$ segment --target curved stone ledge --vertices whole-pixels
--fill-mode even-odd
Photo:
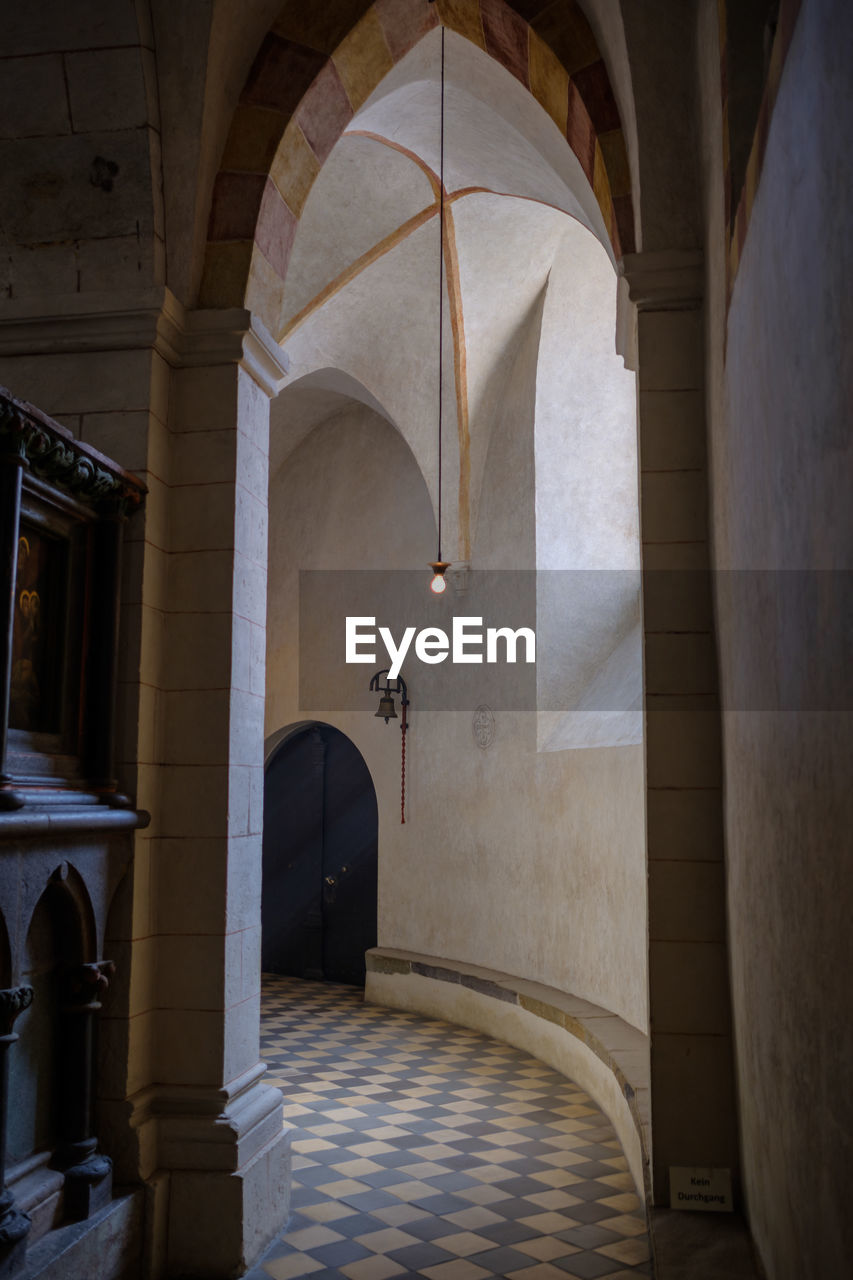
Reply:
[[[490,1034],[534,1055],[577,1082],[605,1112],[616,1130],[640,1196],[650,1205],[649,1048],[647,1036],[604,1008],[545,985],[466,963],[386,948],[368,950],[365,998],[371,1002],[442,1018]]]
[[[14,837],[55,835],[64,833],[127,830],[148,827],[151,815],[144,810],[111,808],[106,805],[57,805],[50,808],[26,808],[0,813],[0,841]]]

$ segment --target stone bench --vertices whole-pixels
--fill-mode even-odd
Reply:
[[[464,1025],[507,1042],[547,1063],[582,1087],[610,1119],[619,1138],[640,1198],[650,1204],[649,1041],[646,1035],[609,1011],[575,996],[538,983],[466,963],[387,948],[375,948],[367,952],[366,999],[371,1002]]]

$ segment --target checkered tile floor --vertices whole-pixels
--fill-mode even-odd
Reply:
[[[435,1280],[568,1280],[626,1280],[650,1275],[645,1217],[612,1126],[584,1092],[539,1061],[500,1042],[454,1025],[365,1004],[359,989],[283,978],[264,980],[261,1040],[271,1079],[284,1089],[286,1119],[295,1128],[292,1215],[285,1231],[249,1276],[251,1280],[293,1280],[305,1276],[370,1280],[417,1276]]]

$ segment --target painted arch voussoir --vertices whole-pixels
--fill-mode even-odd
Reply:
[[[529,90],[530,84],[528,26],[516,12],[501,0],[480,0],[486,51],[508,70]]]
[[[266,107],[281,112],[287,120],[296,110],[311,85],[327,61],[326,55],[272,33],[268,33],[251,68],[240,100],[243,104]]]
[[[318,160],[323,163],[354,114],[353,110],[337,69],[332,61],[328,60],[304,97],[297,114],[297,120],[307,141]]]
[[[575,0],[434,0],[374,0],[341,0],[316,8],[288,0],[261,46],[248,77],[228,136],[222,168],[215,181],[200,305],[245,305],[255,246],[263,257],[267,279],[262,295],[281,292],[298,221],[314,178],[358,108],[390,68],[440,22],[487,52],[527,87],[564,133],[597,198],[617,258],[635,250],[634,215],[626,147],[614,94],[592,30]],[[274,328],[278,317],[262,316]]]

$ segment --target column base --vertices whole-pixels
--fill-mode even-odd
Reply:
[[[169,1273],[206,1280],[235,1280],[256,1262],[278,1232],[284,1230],[290,1211],[291,1173],[291,1130],[283,1129],[243,1169],[232,1173],[174,1170],[170,1176],[167,1254]]]
[[[27,1237],[30,1231],[31,1221],[28,1215],[12,1208],[0,1220],[0,1280],[5,1280],[18,1274],[24,1267],[27,1249]]]
[[[20,791],[10,784],[0,784],[0,811],[13,811],[21,809],[26,804],[26,796]]]
[[[83,1163],[66,1169],[63,1200],[66,1217],[72,1221],[81,1221],[88,1218],[108,1204],[112,1197],[112,1162],[107,1156],[93,1155]]]
[[[231,1280],[244,1274],[288,1221],[291,1183],[291,1129],[284,1127],[282,1091],[261,1081],[266,1066],[260,1062],[242,1076],[219,1089],[189,1086],[155,1086],[134,1097],[131,1127],[137,1130],[140,1149],[149,1150],[153,1158],[147,1177],[151,1195],[147,1227],[149,1256],[158,1258],[164,1274],[218,1280]],[[154,1125],[153,1141],[145,1133]]]

